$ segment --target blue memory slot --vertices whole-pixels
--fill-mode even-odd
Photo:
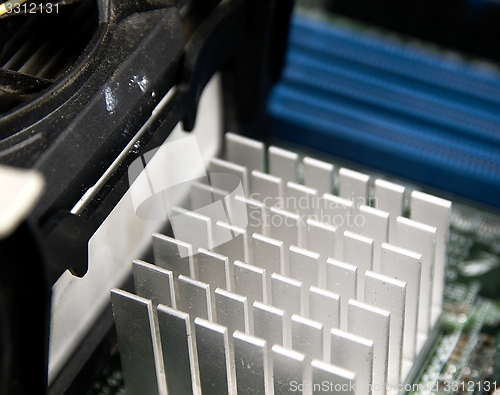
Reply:
[[[289,120],[293,119],[307,127],[305,120],[309,120],[311,126],[316,127],[329,125],[339,130],[337,134],[341,137],[355,143],[363,139],[368,139],[372,145],[375,141],[380,148],[402,151],[405,155],[409,155],[444,166],[449,170],[457,170],[487,180],[500,181],[500,157],[496,155],[487,155],[484,151],[467,146],[459,141],[452,141],[435,134],[426,134],[389,118],[380,116],[374,112],[347,104],[343,101],[333,97],[323,98],[305,93],[301,90],[288,87],[278,87],[273,93],[279,97],[279,101],[271,103],[271,110],[276,113],[282,113],[284,119]],[[287,112],[287,108],[292,109],[292,113]],[[487,154],[499,154],[493,151]],[[351,133],[345,135],[347,129]]]
[[[498,74],[482,72],[464,62],[454,61],[420,49],[414,49],[382,38],[302,17],[294,17],[292,25],[287,63],[281,81],[273,90],[268,107],[273,119],[273,133],[278,136],[423,183],[492,205],[500,207],[500,78]]]
[[[458,60],[451,61],[423,49],[416,50],[401,43],[396,43],[366,34],[362,34],[310,18],[294,17],[291,34],[291,41],[308,46],[312,45],[316,48],[322,48],[331,53],[343,53],[378,67],[435,85],[472,95],[495,102],[500,104],[500,82],[498,75],[479,72],[468,64]]]
[[[303,84],[322,90],[371,104],[396,113],[417,119],[427,119],[449,130],[451,135],[459,131],[466,135],[470,135],[486,144],[500,144],[500,135],[499,130],[500,114],[488,114],[477,111],[473,108],[461,105],[441,97],[432,95],[378,78],[366,73],[358,73],[352,70],[334,64],[319,61],[299,52],[290,53],[288,66],[284,73],[284,78],[292,83]]]
[[[277,92],[281,98],[285,97],[285,93],[289,97],[293,94],[296,99],[308,103],[313,103],[317,106],[330,113],[344,114],[355,119],[359,119],[369,124],[379,126],[402,133],[405,137],[408,145],[416,139],[423,142],[427,145],[443,147],[451,149],[460,154],[461,161],[467,155],[479,158],[483,158],[494,163],[500,163],[500,154],[499,150],[488,148],[473,141],[450,137],[443,129],[430,125],[420,125],[416,122],[411,121],[393,114],[384,112],[361,103],[354,102],[350,100],[336,95],[319,93],[302,86],[296,86],[290,84]]]
[[[290,45],[289,53],[292,54],[296,52],[302,51],[307,53],[309,57],[331,64],[335,64],[344,68],[350,69],[354,72],[363,73],[407,88],[424,92],[429,95],[438,97],[455,102],[460,105],[470,108],[486,116],[492,116],[499,113],[500,107],[498,103],[479,97],[480,92],[464,93],[459,86],[447,87],[442,85],[442,80],[438,80],[439,83],[434,84],[428,81],[427,75],[424,71],[419,75],[412,73],[409,75],[403,75],[404,68],[393,72],[390,61],[382,67],[380,62],[369,62],[370,59],[366,59],[365,54],[359,58],[351,53],[332,54],[332,52],[342,52],[337,50],[326,52],[318,50],[315,45],[299,45],[292,41]],[[465,80],[466,76],[461,79]]]

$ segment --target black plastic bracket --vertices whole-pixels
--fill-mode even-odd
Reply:
[[[238,98],[238,112],[236,116],[241,122],[255,127],[257,123],[251,116],[258,118],[261,123],[266,99],[270,83],[277,78],[275,58],[269,51],[277,45],[271,39],[274,26],[273,17],[279,19],[274,0],[249,1],[245,0],[224,0],[205,19],[186,44],[181,62],[173,62],[168,74],[164,78],[169,81],[168,86],[176,85],[175,93],[164,110],[151,124],[138,145],[141,149],[130,152],[95,201],[99,204],[91,204],[84,215],[76,216],[69,213],[70,208],[63,197],[70,194],[74,205],[84,191],[79,186],[83,184],[82,178],[75,174],[63,178],[68,179],[66,189],[73,191],[51,200],[53,209],[58,208],[57,212],[46,219],[42,225],[46,236],[44,245],[47,256],[51,282],[55,280],[67,269],[80,276],[86,274],[88,261],[87,242],[126,191],[128,187],[127,166],[142,153],[160,145],[179,121],[183,122],[184,129],[189,131],[194,127],[198,102],[206,84],[216,71],[221,70],[235,75],[239,85],[232,89],[233,96]],[[47,159],[52,159],[50,169],[54,168],[53,160],[60,161],[62,153],[58,156],[50,155]],[[67,150],[66,157],[75,155],[75,149],[64,146]],[[81,166],[95,166],[95,161],[86,160]],[[100,147],[105,150],[109,160],[109,147]],[[285,54],[280,48],[279,57]],[[82,192],[75,196],[74,190]],[[62,176],[59,170],[56,175]]]

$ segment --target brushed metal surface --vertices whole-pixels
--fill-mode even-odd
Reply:
[[[347,326],[348,332],[353,334],[373,341],[373,378],[374,392],[377,394],[385,394],[387,386],[388,364],[389,347],[390,325],[390,312],[373,306],[368,304],[351,299],[348,304],[348,324]]]
[[[237,331],[233,333],[234,345],[234,352],[237,387],[238,394],[260,394],[271,395],[274,393],[273,388],[273,382],[271,378],[269,349],[266,341],[244,333]]]
[[[307,221],[307,243],[308,249],[320,254],[319,271],[319,286],[326,289],[326,262],[328,258],[335,258],[339,236],[338,229],[335,227],[315,220],[310,217]]]
[[[215,247],[215,251],[220,254],[229,258],[230,267],[231,269],[235,260],[251,263],[252,262],[251,255],[250,241],[248,237],[248,233],[246,229],[232,225],[219,221],[216,224],[216,234],[220,231],[228,231],[231,235],[231,240]]]
[[[332,193],[333,189],[334,165],[309,157],[303,157],[304,181],[304,185],[317,190],[318,192],[318,196],[321,196],[325,193]]]
[[[373,266],[373,239],[368,238],[346,230],[344,233],[344,257],[343,261],[358,268],[357,275],[357,288],[356,299],[363,302],[364,296],[364,292],[365,272],[368,270],[372,270]]]
[[[382,179],[376,179],[374,187],[374,198],[375,208],[383,211],[389,213],[389,236],[388,240],[390,243],[394,243],[397,232],[397,227],[396,223],[398,217],[403,215],[405,187]]]
[[[344,231],[353,229],[354,223],[354,206],[353,202],[330,194],[324,194],[322,198],[319,199],[318,220],[322,222],[336,227],[338,234],[337,248],[335,252],[335,257],[330,257],[341,261],[343,260],[343,249]]]
[[[299,315],[294,314],[291,318],[292,348],[294,350],[302,353],[316,359],[323,359],[324,349],[324,328],[322,323],[305,318]]]
[[[258,200],[250,199],[238,195],[232,200],[231,207],[235,209],[231,217],[236,219],[233,223],[237,224],[242,223],[246,220],[247,224],[247,231],[250,238],[254,233],[258,233],[267,236],[270,234],[269,224],[265,223],[268,216],[268,210],[264,204]],[[238,219],[237,218],[243,214],[245,218]]]
[[[306,222],[309,217],[317,218],[318,203],[318,190],[293,182],[289,181],[286,185],[286,206],[287,210],[294,212],[304,217],[303,221]]]
[[[340,328],[343,330],[347,330],[347,309],[349,299],[356,299],[357,293],[357,267],[352,265],[329,258],[327,261],[327,271],[326,269],[327,277],[326,282],[327,286],[327,290],[341,295],[341,313]]]
[[[124,381],[127,388],[127,393],[133,395],[140,395],[146,393],[154,395],[163,395],[166,391],[165,380],[161,350],[158,337],[158,325],[153,312],[152,301],[121,290],[111,289],[111,298],[118,342],[120,349],[120,356]]]
[[[137,295],[151,300],[154,306],[161,304],[171,307],[176,308],[174,281],[174,277],[173,272],[140,260],[134,260],[132,264],[132,271],[133,275],[135,292]]]
[[[433,227],[402,217],[397,218],[397,235],[396,240],[393,244],[422,255],[421,268],[421,282],[420,289],[421,297],[419,301],[420,306],[419,313],[418,331],[423,334],[428,335],[434,323],[431,320],[432,295],[433,287],[433,277],[435,262],[436,239],[437,229]]]
[[[330,333],[331,328],[340,328],[340,314],[341,310],[340,301],[341,295],[312,286],[309,289],[309,319],[322,323],[324,327],[324,335],[323,344],[324,342],[323,358],[326,362],[330,362],[330,352],[331,351],[330,342],[331,338]]]
[[[261,142],[231,133],[225,133],[226,153],[226,157],[228,161],[241,165],[247,168],[250,173],[252,170],[264,171],[265,161],[265,145]]]
[[[354,204],[354,212],[357,213],[360,205],[369,205],[368,198],[368,189],[370,177],[368,175],[345,168],[341,168],[339,171],[339,197],[352,201]]]
[[[270,210],[270,217],[271,237],[284,242],[285,256],[285,261],[288,261],[288,250],[291,245],[295,245],[301,247],[302,243],[302,235],[305,229],[302,229],[301,220],[299,215],[291,212],[273,207]],[[288,276],[288,273],[284,274]]]
[[[387,310],[391,313],[390,324],[389,356],[388,373],[388,384],[394,387],[402,382],[403,341],[406,299],[406,283],[387,276],[368,271],[365,277],[365,302],[380,308]]]
[[[238,295],[219,288],[215,289],[215,301],[217,316],[217,323],[227,327],[229,335],[232,336],[233,332],[237,330],[251,335],[249,307],[246,296]]]
[[[371,388],[373,381],[373,341],[339,330],[335,328],[331,330],[331,362],[332,364],[351,371],[356,374],[356,395],[368,395],[372,393]]]
[[[254,170],[251,173],[251,193],[250,198],[261,202],[265,204],[265,206],[269,208],[281,203],[284,195],[284,188],[283,181],[281,178],[271,175]]]
[[[188,313],[193,321],[197,316],[213,322],[216,321],[215,303],[214,302],[213,290],[209,284],[180,275],[177,280],[177,296],[176,294],[177,309],[183,312]]]
[[[302,282],[288,277],[282,276],[274,272],[271,277],[272,305],[281,309],[285,310],[288,316],[295,314],[302,314],[303,310],[302,304],[303,300],[302,293],[305,292],[304,287]]]
[[[189,315],[164,305],[159,305],[157,309],[160,335],[167,388],[169,394],[192,394],[201,395],[199,376],[197,353],[194,332],[191,326],[191,321]]]
[[[211,285],[212,289],[221,288],[230,291],[234,288],[234,276],[233,265],[231,265],[227,257],[217,253],[201,248],[199,248],[195,265],[198,271],[198,280]]]
[[[176,239],[182,240],[192,245],[193,251],[197,251],[199,247],[211,250],[214,245],[214,239],[213,228],[215,224],[213,219],[222,220],[227,218],[225,213],[223,210],[221,204],[220,211],[214,211],[210,217],[179,207],[172,207],[173,216],[170,216],[170,220]],[[229,235],[226,233],[224,240],[229,240]],[[222,243],[223,240],[217,240]]]
[[[314,360],[311,363],[312,371],[313,395],[330,394],[355,395],[356,381],[356,374],[350,371],[319,360]]]
[[[253,303],[254,331],[254,335],[267,341],[268,346],[272,347],[275,343],[284,347],[286,334],[286,318],[285,311],[276,307],[264,304],[257,301]]]
[[[293,314],[303,314],[304,310],[302,293],[305,292],[302,282],[274,273],[271,277],[271,291],[272,295],[271,304],[276,307],[285,311],[285,318],[286,320],[284,345],[287,347],[292,347],[291,340],[291,326],[290,319]]]
[[[247,296],[249,305],[252,305],[254,301],[266,303],[270,300],[270,283],[268,280],[266,270],[256,266],[250,265],[239,261],[235,261],[234,266],[235,292],[236,294]]]
[[[279,177],[283,180],[285,184],[289,181],[296,182],[298,181],[298,171],[299,157],[296,153],[274,146],[270,146],[268,149],[269,171],[273,176]]]
[[[320,286],[319,274],[320,262],[320,257],[317,253],[294,246],[291,246],[289,250],[290,270],[290,277],[298,280],[303,283],[302,302],[303,309],[301,314],[305,317],[309,317],[309,288],[312,286]]]
[[[355,232],[368,238],[373,239],[373,270],[380,273],[381,248],[381,244],[388,241],[389,223],[389,213],[364,205],[359,207],[359,223],[363,226],[356,226]],[[362,222],[360,218],[363,218]]]
[[[257,233],[252,234],[252,248],[254,265],[265,269],[269,276],[273,273],[283,274],[289,270],[285,266],[285,254],[283,241],[270,238]]]
[[[422,256],[411,251],[385,243],[382,246],[381,273],[407,283],[406,292],[405,327],[403,351],[403,358],[413,362],[417,355],[417,336],[420,292],[421,270],[421,262]]]
[[[190,209],[195,210],[206,206],[218,200],[224,199],[230,190],[226,190],[218,188],[200,181],[192,181],[190,184],[190,193],[191,205]]]
[[[247,168],[244,166],[231,162],[217,158],[210,158],[209,169],[210,173],[229,173],[237,176],[241,183],[246,194],[249,194],[249,178]],[[223,190],[230,191],[234,190],[235,186],[232,179],[229,178],[225,180],[223,177],[219,177],[215,186]]]
[[[452,202],[444,199],[433,196],[417,191],[413,191],[411,195],[411,219],[437,228],[434,274],[432,297],[432,305],[440,313],[442,309],[443,296],[445,281],[445,273],[447,245],[448,244]]]
[[[306,370],[306,358],[304,354],[276,345],[275,344],[272,348],[274,392],[275,395],[289,395],[295,392],[293,388],[297,387],[304,382]]]
[[[153,244],[154,260],[156,265],[165,269],[172,271],[175,277],[182,274],[189,277],[196,278],[193,260],[193,250],[191,244],[155,232],[152,237]]]
[[[197,317],[194,321],[195,327],[201,390],[203,395],[220,395],[225,394],[232,395],[236,395],[236,381],[233,350],[230,346],[228,331],[226,327],[208,321]]]

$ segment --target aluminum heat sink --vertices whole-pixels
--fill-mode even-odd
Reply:
[[[265,173],[266,152],[263,143],[228,133],[226,137],[226,160],[212,159],[209,175],[211,185],[195,182],[190,185],[191,206],[187,209],[172,206],[169,215],[176,238],[158,234],[152,235],[156,265],[134,260],[133,269],[136,295],[115,289],[111,293],[121,358],[127,393],[167,393],[220,394],[251,393],[282,394],[300,391],[306,394],[330,391],[363,395],[398,392],[401,385],[414,379],[432,342],[442,307],[446,250],[451,209],[451,202],[416,191],[411,192],[411,218],[402,217],[405,187],[376,179],[372,188],[369,176],[344,168],[335,173],[333,165],[310,158],[300,159],[297,154],[273,146],[267,151],[270,174]],[[223,173],[237,176],[239,187],[230,187],[226,179],[211,175]],[[339,181],[338,196],[333,195],[334,177]],[[299,168],[304,169],[303,185],[299,183]],[[328,382],[332,388],[320,387]],[[214,210],[218,203],[223,211]]]

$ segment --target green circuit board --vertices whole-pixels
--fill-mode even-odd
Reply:
[[[462,205],[455,205],[452,214],[447,266],[446,270],[447,284],[444,297],[444,309],[440,324],[442,331],[437,340],[433,351],[429,356],[420,376],[409,393],[421,395],[433,394],[438,395],[462,394],[466,395],[493,394],[497,389],[497,380],[500,388],[498,364],[500,357],[497,352],[498,344],[497,340],[500,321],[499,285],[500,275],[500,223],[497,217],[488,213]]]
[[[111,358],[110,362],[103,371],[100,378],[94,382],[91,389],[87,393],[87,395],[122,395],[126,394],[120,363],[119,354],[114,354]]]

